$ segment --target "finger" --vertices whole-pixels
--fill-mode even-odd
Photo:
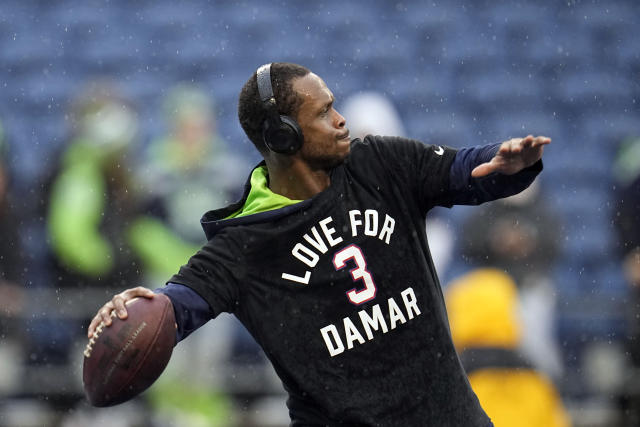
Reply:
[[[126,304],[127,302],[139,297],[149,298],[153,298],[155,295],[155,293],[149,289],[139,286],[140,287],[132,288],[128,289],[119,294],[115,295],[112,300],[116,313],[120,319],[126,319],[128,315],[126,308]]]
[[[152,298],[157,294],[150,289],[140,286],[129,290],[133,296],[138,297]]]
[[[96,330],[101,323],[105,323],[106,326],[109,326],[111,324],[111,320],[110,313],[112,309],[111,306],[111,302],[109,302],[102,307],[100,309],[97,313],[93,318],[88,328],[87,332],[89,339],[93,336]],[[104,320],[108,320],[108,325]],[[105,318],[105,315],[109,317]]]
[[[517,139],[516,138],[517,143],[514,144],[514,148],[512,152],[517,154],[522,152],[523,150],[527,149],[532,146],[534,141],[535,141],[535,137],[530,134],[523,138]]]
[[[521,147],[526,148],[531,146],[535,140],[536,139],[532,136],[534,135],[529,135],[522,139],[520,146],[521,144]]]
[[[503,142],[500,146],[496,154],[497,155],[501,155],[505,156],[510,154],[512,149],[513,139],[510,139],[510,140]]]
[[[92,320],[88,328],[87,333],[88,338],[92,338],[93,335],[97,327],[101,321],[101,317],[97,314]]]
[[[471,176],[475,178],[483,177],[488,175],[495,171],[497,169],[497,165],[493,164],[491,163],[493,162],[489,162],[476,166],[472,171]]]
[[[501,156],[505,158],[510,157],[521,152],[522,148],[521,143],[522,145],[523,138],[513,138],[509,140],[504,142],[503,142],[495,156]]]
[[[534,139],[532,146],[535,147],[543,145],[547,145],[551,143],[551,139],[547,137],[539,136]]]
[[[514,155],[515,154],[519,154],[525,147],[527,143],[527,139],[525,138],[520,138],[512,140],[510,154]]]
[[[125,303],[126,301],[122,293],[114,296],[112,300],[115,311],[117,315],[120,319],[126,319],[128,315],[125,307]]]
[[[138,297],[153,298],[156,294],[151,290],[141,286],[137,286],[139,287],[131,288],[126,290],[120,294],[125,299],[125,303],[128,301]]]
[[[104,326],[110,326],[112,322],[112,313],[114,309],[114,306],[112,301],[111,301],[106,304],[103,307],[99,312],[100,317],[102,322],[106,325]]]

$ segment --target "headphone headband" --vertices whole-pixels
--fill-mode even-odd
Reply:
[[[275,99],[272,88],[271,82],[271,78],[270,73],[271,63],[266,64],[258,68],[257,73],[257,84],[260,97],[262,102],[266,102],[271,101],[275,104]]]
[[[268,116],[267,120],[275,123],[280,122],[279,115],[274,93],[273,92],[270,73],[271,63],[261,65],[257,71],[256,77],[259,95],[265,110]]]

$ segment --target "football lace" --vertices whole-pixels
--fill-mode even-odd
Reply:
[[[96,329],[92,337],[89,341],[83,353],[86,358],[90,358],[93,349],[93,345],[95,345],[97,339],[105,326],[104,322],[102,321],[96,328]],[[115,318],[116,314],[115,311],[112,311],[110,316]]]

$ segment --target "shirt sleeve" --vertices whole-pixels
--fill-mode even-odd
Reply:
[[[154,290],[154,292],[166,295],[172,302],[177,327],[176,334],[176,344],[187,337],[194,331],[205,324],[214,317],[207,301],[191,288],[180,284],[170,282],[165,287]]]
[[[422,211],[426,212],[434,206],[452,207],[454,205],[475,205],[516,194],[528,187],[542,169],[542,160],[514,175],[494,173],[482,178],[473,178],[470,173],[476,166],[491,160],[499,149],[500,143],[458,149],[438,145],[426,144],[419,141],[405,138],[393,137],[367,136],[363,143],[369,144],[377,155],[380,162],[388,172],[388,176],[402,187],[406,197],[416,198]]]
[[[242,263],[242,250],[232,243],[221,233],[211,239],[195,254],[189,260],[187,264],[181,267],[178,273],[171,277],[168,283],[184,285],[194,291],[208,303],[212,318],[224,312],[233,313],[239,297],[239,285],[242,281],[244,269],[236,267]]]
[[[516,194],[527,188],[543,168],[541,160],[517,173],[512,175],[506,175],[498,173],[493,173],[481,178],[472,178],[471,173],[476,166],[489,161],[494,157],[500,147],[500,143],[460,149],[456,154],[451,167],[449,177],[450,198],[446,201],[446,205],[475,205]]]
[[[366,161],[371,174],[377,176],[386,176],[402,194],[402,198],[406,200],[415,200],[418,204],[420,211],[426,214],[429,209],[437,205],[445,205],[450,198],[449,182],[450,176],[450,169],[457,152],[454,148],[444,146],[427,144],[417,140],[398,137],[367,136],[363,143],[370,146],[374,156],[375,162],[370,161],[370,158],[360,160],[357,153],[353,152],[352,161]]]

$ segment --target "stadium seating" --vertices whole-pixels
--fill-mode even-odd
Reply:
[[[273,60],[294,61],[310,67],[325,79],[338,98],[369,88],[385,92],[400,109],[409,136],[426,141],[460,147],[498,141],[527,133],[547,134],[555,140],[548,149],[542,181],[565,226],[564,244],[555,278],[561,299],[559,336],[568,354],[579,354],[582,345],[570,337],[623,333],[624,326],[617,311],[626,291],[618,268],[612,226],[611,164],[617,143],[625,136],[640,135],[640,87],[637,80],[640,62],[637,28],[640,7],[636,0],[614,2],[498,2],[494,4],[455,1],[435,3],[370,1],[363,4],[336,0],[321,2],[173,2],[139,1],[86,2],[78,0],[51,2],[5,0],[0,18],[0,114],[13,155],[10,165],[17,189],[37,188],[41,177],[69,136],[68,104],[84,82],[97,76],[110,76],[118,81],[140,110],[143,143],[158,133],[161,117],[160,99],[170,85],[185,80],[205,85],[217,102],[221,132],[235,151],[257,158],[236,121],[237,93],[256,66]],[[466,215],[454,209],[451,217],[455,223]],[[458,263],[451,271],[460,271],[465,267]]]

